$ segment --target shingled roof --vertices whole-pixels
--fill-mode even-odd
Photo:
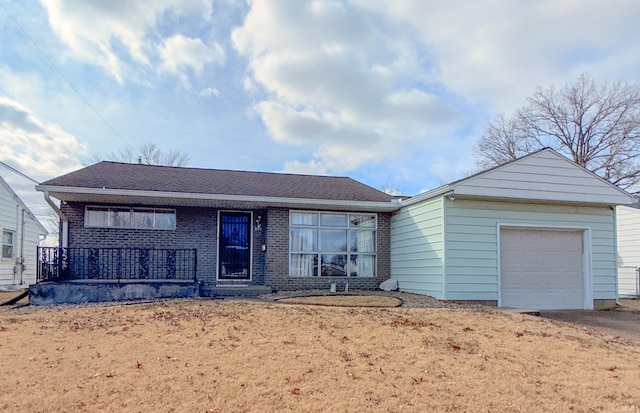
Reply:
[[[383,192],[347,177],[338,177],[276,173],[159,166],[110,162],[104,161],[44,182],[38,186],[38,190],[46,190],[58,194],[71,191],[78,195],[84,188],[89,193],[93,189],[122,193],[132,191],[154,192],[166,194],[193,194],[195,198],[199,195],[219,195],[244,197],[322,200],[335,201],[391,202],[391,197]]]

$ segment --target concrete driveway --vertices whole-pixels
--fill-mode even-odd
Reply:
[[[566,311],[541,311],[540,316],[546,318],[582,326],[604,333],[620,337],[640,344],[640,299],[620,299],[621,307],[612,310],[600,311],[580,311],[576,310]]]

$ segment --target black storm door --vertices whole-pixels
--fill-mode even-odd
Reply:
[[[219,233],[219,250],[218,279],[223,280],[251,280],[250,267],[251,261],[250,244],[251,214],[238,212],[220,212]]]

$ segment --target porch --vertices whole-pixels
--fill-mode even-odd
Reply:
[[[79,248],[37,247],[38,264],[37,269],[37,282],[82,280],[89,281],[155,281],[159,282],[168,281],[197,281],[197,249],[120,248]]]
[[[198,280],[197,267],[197,249],[121,248],[75,248],[39,247],[37,251],[38,260],[37,271],[37,284],[30,287],[29,296],[30,303],[34,305],[66,304],[170,298],[200,298],[251,297],[272,292],[271,288],[259,285],[248,285],[244,282],[227,281],[223,284]]]

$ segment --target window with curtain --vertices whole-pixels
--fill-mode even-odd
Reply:
[[[295,277],[333,276],[356,277],[374,277],[376,273],[376,235],[377,223],[375,214],[359,214],[292,211],[290,215],[290,240],[289,244],[290,258],[289,275]]]

